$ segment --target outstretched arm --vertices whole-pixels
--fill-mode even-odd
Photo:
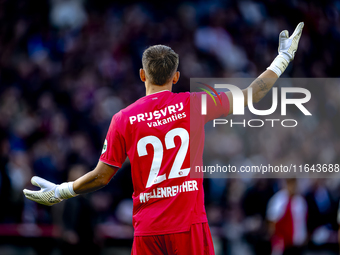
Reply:
[[[99,189],[107,185],[118,170],[118,167],[111,166],[100,161],[99,161],[95,169],[82,176],[75,181],[74,180],[73,186],[74,192],[77,194],[82,194],[94,191]]]
[[[37,176],[32,177],[31,181],[33,185],[42,188],[38,191],[34,191],[25,189],[23,191],[26,197],[31,200],[41,204],[50,206],[60,202],[63,200],[82,194],[94,191],[106,186],[118,170],[118,167],[111,166],[99,161],[95,169],[89,172],[76,180],[77,181],[64,183],[57,185]]]
[[[248,88],[252,88],[252,98],[255,103],[259,102],[267,93],[272,87],[280,75],[284,72],[288,65],[294,58],[302,32],[304,24],[303,22],[300,22],[293,33],[290,37],[287,30],[282,31],[279,36],[279,40],[278,55],[267,69],[266,71],[262,73],[259,77],[254,80],[247,89],[242,90],[245,99],[244,102],[246,108],[248,101]],[[233,113],[233,98],[232,93],[229,91],[226,93],[229,99],[230,107],[229,114]]]

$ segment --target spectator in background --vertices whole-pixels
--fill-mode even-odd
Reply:
[[[306,199],[308,206],[308,219],[307,224],[309,233],[311,237],[311,241],[316,245],[321,246],[330,243],[334,243],[333,236],[335,236],[337,228],[336,219],[336,211],[337,205],[330,193],[329,189],[326,187],[324,179],[317,179],[312,181],[312,185],[310,189],[306,195]]]
[[[78,29],[82,27],[87,20],[87,15],[83,5],[83,0],[50,0],[51,5],[51,9],[50,18],[52,24],[57,27],[63,28],[67,28]]]
[[[61,214],[62,218],[62,226],[63,224],[62,235],[63,244],[61,249],[63,255],[86,254],[90,254],[92,255],[99,254],[99,251],[94,242],[94,220],[95,220],[93,208],[86,196],[81,196],[80,199],[69,200],[64,203]],[[88,169],[83,165],[79,164],[73,166],[70,170],[68,177],[68,180],[73,180],[74,178],[78,178],[86,173]]]
[[[269,222],[269,230],[272,234],[272,255],[282,254],[285,255],[300,255],[302,252],[307,239],[307,204],[304,198],[297,191],[297,179],[286,179],[286,187],[277,192],[269,201],[267,211],[267,219]]]
[[[11,184],[7,166],[9,153],[9,144],[7,140],[8,139],[0,138],[0,201],[4,204],[6,204],[9,208],[12,204],[11,199]],[[0,210],[0,222],[6,222],[10,216],[11,212],[10,210],[2,210],[4,209]]]
[[[339,247],[340,245],[340,201],[339,204],[337,215],[338,230],[338,239]],[[340,251],[340,247],[339,248]]]
[[[248,188],[245,193],[242,204],[243,209],[245,216],[245,226],[246,230],[245,237],[253,249],[254,253],[259,255],[270,254],[270,239],[268,233],[268,227],[266,223],[266,214],[267,206],[268,202],[273,195],[274,191],[272,185],[272,181],[268,179],[253,179],[253,185]]]
[[[17,224],[22,220],[23,214],[22,216],[23,208],[23,199],[20,193],[21,187],[27,186],[29,183],[29,178],[32,173],[30,166],[29,168],[30,163],[30,159],[28,154],[24,151],[15,151],[10,155],[9,160],[6,166],[5,166],[8,172],[8,176],[9,176],[12,189],[10,198],[12,203],[12,207],[16,209],[12,211],[12,220],[13,218]]]

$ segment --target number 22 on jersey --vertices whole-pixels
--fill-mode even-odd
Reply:
[[[189,134],[187,130],[183,128],[176,128],[169,131],[165,136],[165,146],[167,150],[170,149],[175,148],[175,144],[174,140],[176,136],[179,136],[181,140],[181,145],[176,156],[168,177],[168,179],[183,177],[188,175],[190,171],[190,168],[182,169],[181,168],[187,153],[189,145]],[[163,146],[161,141],[158,137],[150,135],[142,138],[138,141],[137,146],[137,150],[139,157],[146,156],[147,154],[146,145],[151,144],[154,150],[154,154],[148,179],[146,186],[146,189],[150,187],[154,184],[160,183],[167,179],[166,174],[158,176],[163,158]]]

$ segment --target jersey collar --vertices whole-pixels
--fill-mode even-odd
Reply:
[[[169,90],[162,90],[157,92],[144,96],[145,97],[151,96],[162,92],[172,92]]]

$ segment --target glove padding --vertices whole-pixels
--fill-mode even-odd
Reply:
[[[293,60],[297,49],[298,48],[298,44],[301,37],[303,26],[304,28],[304,23],[300,22],[291,36],[289,38],[289,34],[287,30],[282,31],[279,36],[279,40],[278,55],[267,69],[271,70],[277,74],[279,76],[284,72],[289,63],[289,62]]]
[[[24,189],[23,192],[26,197],[31,200],[44,205],[51,206],[71,197],[77,196],[73,189],[73,182],[63,183],[61,185],[57,185],[42,178],[35,176],[30,180],[33,185],[42,188],[38,191],[35,191]]]

